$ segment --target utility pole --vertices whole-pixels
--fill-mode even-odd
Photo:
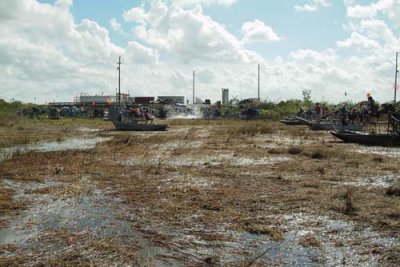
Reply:
[[[194,105],[195,103],[195,72],[193,69],[193,96],[192,99]]]
[[[120,95],[120,79],[121,63],[121,56],[119,56],[119,62],[116,64],[118,64],[118,68],[117,66],[119,76],[118,77],[118,106],[120,107],[121,102]]]
[[[396,52],[396,61],[395,76],[394,91],[394,103],[396,103],[396,99],[397,85],[397,76],[399,71],[398,68],[398,52]]]
[[[258,99],[260,102],[260,64],[258,64]]]

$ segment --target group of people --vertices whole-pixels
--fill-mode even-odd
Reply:
[[[142,112],[139,107],[140,106],[136,106],[133,108],[131,108],[132,114],[134,118],[139,119],[145,119],[147,122],[150,121],[152,122],[154,118],[153,116],[148,109],[146,109]]]
[[[334,113],[338,116],[340,121],[345,125],[349,122],[354,123],[358,119],[362,121],[366,120],[369,124],[373,115],[376,111],[375,105],[375,101],[370,93],[367,94],[367,101],[360,102],[359,111],[355,107],[349,111],[345,105],[344,105]],[[320,103],[316,103],[314,109],[316,123],[320,124],[321,118],[328,114],[327,109],[322,107]]]

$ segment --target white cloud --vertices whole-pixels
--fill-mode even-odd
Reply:
[[[35,0],[19,0],[10,5],[1,6],[0,21],[1,25],[0,32],[1,37],[0,42],[0,80],[1,84],[7,84],[7,90],[1,89],[0,97],[8,99],[14,97],[23,100],[31,100],[34,96],[38,101],[71,100],[73,96],[82,91],[90,92],[95,90],[99,91],[114,87],[112,76],[116,74],[109,70],[115,70],[115,63],[118,55],[129,55],[139,62],[154,63],[158,61],[158,53],[152,49],[148,49],[138,44],[131,44],[125,49],[117,46],[111,42],[107,30],[94,21],[85,19],[76,24],[70,12],[72,1],[66,0],[58,1],[53,5],[39,3]],[[3,15],[9,13],[13,16]]]
[[[244,37],[243,36],[242,42],[245,44],[253,42],[262,42],[279,41],[280,37],[276,34],[270,26],[265,25],[265,23],[257,19],[252,22],[245,22],[242,27],[242,33]]]
[[[215,83],[217,80],[217,76],[215,72],[215,71],[210,68],[200,68],[196,73],[197,80],[200,82],[210,84]]]
[[[200,5],[204,5],[208,6],[215,5],[230,6],[236,3],[236,0],[174,0],[173,2],[178,5],[185,7],[192,6],[200,4]]]
[[[143,22],[145,15],[145,11],[143,7],[136,7],[124,12],[123,13],[123,17],[125,21],[130,22]]]
[[[122,35],[126,35],[127,34],[123,31],[122,26],[115,18],[112,18],[110,21],[111,28],[116,32]]]
[[[389,8],[393,5],[393,1],[398,1],[396,0],[379,0],[378,2],[369,4],[370,5],[355,5],[354,6],[352,2],[345,2],[345,3],[347,10],[347,15],[348,17],[357,18],[371,18],[376,16],[378,12],[383,11]]]
[[[149,45],[168,53],[169,59],[177,63],[189,63],[195,61],[242,62],[249,62],[261,60],[261,57],[254,52],[247,50],[242,47],[241,42],[221,25],[208,16],[204,15],[202,8],[198,5],[190,9],[185,9],[180,6],[173,4],[169,6],[161,1],[153,1],[148,11],[140,12],[140,16],[132,16],[129,20],[140,24],[134,28],[135,36]]]
[[[351,37],[343,41],[337,41],[336,43],[338,47],[353,47],[357,49],[364,49],[379,48],[380,46],[378,42],[374,40],[360,34],[356,32],[351,33]]]
[[[159,54],[157,50],[146,47],[136,42],[133,41],[128,43],[128,45],[125,50],[123,57],[125,61],[136,64],[155,64],[158,62],[159,58]]]
[[[383,20],[372,19],[370,20],[362,20],[360,23],[360,29],[363,33],[364,31],[368,37],[372,39],[384,41],[392,44],[396,42],[396,38],[393,32],[389,27]]]
[[[257,97],[257,63],[261,63],[261,97],[277,101],[290,98],[301,98],[302,89],[310,89],[314,100],[342,101],[344,91],[355,100],[364,99],[366,91],[372,91],[378,101],[391,100],[392,94],[394,52],[400,45],[398,33],[383,15],[394,21],[394,14],[389,8],[379,9],[377,18],[349,17],[347,31],[349,36],[337,42],[336,50],[331,48],[319,50],[297,49],[272,61],[267,61],[254,51],[244,48],[247,43],[272,41],[281,39],[268,25],[256,19],[244,23],[241,29],[231,31],[206,14],[201,6],[207,1],[197,2],[201,5],[178,3],[172,0],[166,1],[153,0],[123,13],[124,27],[131,27],[133,33],[124,48],[117,45],[110,39],[109,31],[91,19],[75,21],[70,10],[71,0],[59,1],[54,5],[39,3],[35,0],[13,0],[0,2],[0,80],[0,98],[8,99],[12,97],[26,101],[36,97],[38,102],[53,101],[70,101],[79,92],[114,94],[118,79],[117,64],[118,56],[122,56],[122,88],[124,92],[129,91],[134,95],[183,95],[191,99],[192,85],[192,71],[196,69],[196,96],[216,101],[221,99],[221,88],[230,88],[230,96]],[[116,19],[110,22],[114,30],[122,29]],[[209,5],[223,2],[208,1]],[[242,38],[235,36],[232,32],[240,34]],[[352,54],[351,59],[342,54]],[[355,6],[347,1],[346,6]]]
[[[320,52],[314,50],[306,49],[302,49],[300,50],[294,51],[289,54],[289,58],[296,61],[306,61],[323,62],[327,62],[335,60],[337,57],[336,52],[332,49],[328,49],[324,51]]]
[[[331,3],[327,0],[312,0],[308,3],[303,5],[295,5],[295,10],[298,12],[314,12],[320,9],[321,8],[325,8],[331,6]]]

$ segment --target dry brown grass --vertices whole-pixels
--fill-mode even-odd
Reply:
[[[13,198],[14,190],[5,188],[0,188],[0,210],[4,212],[4,211],[8,210],[12,210],[16,208],[17,206],[12,200]]]
[[[98,119],[64,118],[59,120],[51,120],[43,118],[41,119],[28,119],[24,118],[16,121],[9,127],[0,127],[0,147],[8,147],[16,145],[32,143],[45,140],[51,141],[56,140],[63,140],[66,138],[83,134],[77,130],[82,127],[96,129],[94,128],[110,129],[114,128],[111,123]]]
[[[249,233],[259,235],[267,235],[271,241],[273,241],[278,242],[283,240],[283,234],[281,229],[275,227],[271,227],[266,225],[258,224],[251,224],[244,227],[245,231],[247,231]]]
[[[282,216],[298,212],[328,215],[336,219],[350,220],[360,228],[369,227],[388,235],[396,235],[400,226],[399,211],[400,201],[398,197],[387,196],[385,189],[361,187],[350,190],[341,183],[375,175],[397,173],[398,160],[385,157],[372,166],[373,156],[346,152],[343,145],[334,143],[321,144],[321,139],[313,139],[325,134],[306,133],[304,129],[297,132],[299,140],[308,137],[307,145],[291,145],[279,144],[278,148],[265,150],[263,138],[275,123],[259,122],[266,129],[256,128],[257,122],[230,121],[190,122],[185,121],[172,131],[145,134],[108,132],[115,139],[104,143],[89,151],[77,151],[23,154],[18,159],[0,163],[0,173],[8,173],[13,180],[26,182],[43,181],[45,177],[65,182],[65,186],[52,190],[36,191],[37,194],[65,195],[73,197],[87,192],[77,186],[81,175],[90,175],[93,182],[98,188],[111,191],[110,195],[119,197],[134,218],[129,221],[135,229],[146,234],[146,238],[167,249],[178,250],[191,244],[177,242],[172,239],[181,234],[181,229],[190,229],[190,234],[200,241],[220,240],[231,241],[231,237],[225,232],[234,231],[246,231],[250,233],[266,235],[272,240],[281,241],[283,230],[277,226],[286,223]],[[266,157],[273,157],[277,154],[288,154],[290,159],[276,164],[236,165],[236,158],[258,159]],[[54,257],[50,263],[67,262],[65,255],[87,262],[84,256],[72,253]],[[204,159],[205,165],[173,165],[177,162],[188,159]],[[318,239],[307,235],[299,244],[318,247]],[[231,160],[209,162],[206,156],[233,155]],[[168,236],[155,232],[148,231],[159,227],[176,230]],[[193,141],[203,144],[195,149],[186,147]],[[142,159],[144,164],[137,166],[123,163],[129,160],[135,163]],[[71,245],[79,248],[82,244],[72,237]],[[251,130],[245,131],[233,129],[251,125]],[[113,243],[112,247],[105,246],[107,252],[113,247],[122,248],[119,244]],[[315,152],[321,153],[322,157],[312,158]],[[208,259],[209,262],[218,262],[219,257]],[[364,252],[369,254],[369,247],[364,247]],[[171,142],[178,146],[165,146]],[[386,252],[382,251],[378,254],[383,257]],[[383,258],[382,263],[392,262]],[[272,222],[269,216],[276,216]],[[389,256],[397,256],[393,251]],[[226,230],[220,232],[216,228]],[[209,135],[199,135],[205,132]]]
[[[349,215],[353,215],[356,213],[357,209],[355,203],[355,191],[352,187],[345,192],[343,197],[344,199],[344,214]]]
[[[238,136],[243,135],[254,136],[260,134],[271,134],[277,132],[278,127],[276,122],[264,121],[238,121],[235,123],[231,122],[227,124],[222,124],[222,126],[214,129],[215,135],[231,135]]]
[[[400,186],[392,186],[388,188],[387,188],[385,193],[387,194],[385,195],[391,196],[395,196],[399,197],[400,195]]]
[[[301,154],[303,152],[303,148],[298,146],[293,146],[289,147],[287,151],[288,151],[289,154],[296,155]]]
[[[299,240],[299,244],[303,246],[304,247],[317,247],[317,248],[321,246],[321,242],[313,235],[309,234],[304,236]]]

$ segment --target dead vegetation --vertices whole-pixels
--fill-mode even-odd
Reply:
[[[13,159],[0,163],[0,173],[7,173],[7,179],[17,183],[44,183],[48,180],[57,181],[63,184],[25,192],[36,195],[49,195],[53,199],[78,198],[93,194],[95,190],[102,190],[112,203],[117,198],[120,209],[119,219],[126,222],[152,245],[163,250],[158,257],[147,257],[153,264],[168,259],[192,266],[205,264],[224,265],[236,265],[241,262],[254,262],[251,257],[258,248],[237,237],[247,233],[261,237],[269,242],[282,242],[288,227],[286,217],[291,214],[299,213],[329,216],[333,220],[343,220],[352,222],[360,229],[371,228],[385,236],[398,236],[400,223],[398,189],[395,185],[392,189],[361,186],[348,188],[347,182],[355,183],[364,177],[378,176],[383,174],[394,175],[397,171],[397,159],[382,156],[366,155],[345,150],[345,145],[332,142],[327,134],[309,132],[303,128],[283,128],[272,122],[177,120],[168,123],[177,126],[165,133],[131,133],[101,132],[102,135],[113,136],[112,140],[100,144],[94,149],[86,151],[67,151],[20,154]],[[97,239],[89,231],[81,234],[69,230],[59,229],[49,235],[45,243],[71,249],[57,251],[39,256],[0,256],[1,264],[41,262],[45,265],[83,265],[115,263],[138,264],[138,250],[144,244],[136,244],[130,251],[122,236],[115,239]],[[317,232],[303,237],[297,242],[301,245],[320,251],[324,241]],[[399,254],[396,248],[390,252],[383,248],[376,253],[380,265],[389,266]],[[2,188],[0,201],[1,207],[11,207],[15,204],[14,191]],[[356,248],[361,255],[369,255],[375,248],[372,244]],[[245,243],[243,247],[237,245],[235,253],[229,252],[222,242]],[[270,141],[276,135],[278,140],[286,138],[293,141]],[[267,258],[260,257],[257,261],[267,264]],[[240,255],[240,261],[231,255]]]

